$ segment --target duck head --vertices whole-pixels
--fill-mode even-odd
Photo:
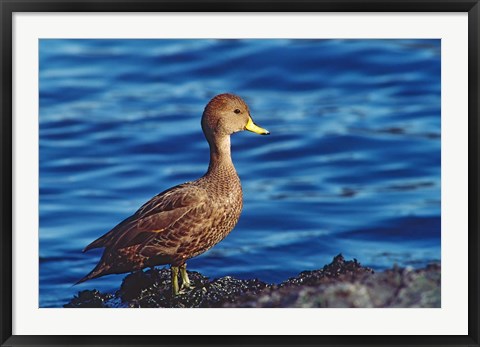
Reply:
[[[237,132],[246,130],[263,135],[268,135],[269,131],[256,125],[253,121],[248,107],[244,100],[237,96],[232,94],[224,93],[226,94],[220,94],[211,99],[204,110],[201,123],[203,131],[209,143],[212,138],[227,136]]]

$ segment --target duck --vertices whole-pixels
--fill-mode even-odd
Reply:
[[[193,287],[189,279],[186,268],[187,260],[206,252],[226,237],[235,227],[240,217],[243,206],[242,186],[231,157],[231,135],[245,130],[262,135],[270,135],[269,131],[255,124],[250,113],[249,107],[241,97],[230,93],[215,95],[206,105],[201,120],[201,127],[209,146],[210,156],[208,168],[205,174],[196,180],[177,185],[158,194],[141,206],[135,213],[118,224],[114,228],[85,247],[83,253],[96,248],[104,248],[101,258],[95,267],[75,284],[107,275],[139,271],[161,265],[170,265],[172,294],[175,296]],[[179,273],[182,281],[179,287],[178,278]]]

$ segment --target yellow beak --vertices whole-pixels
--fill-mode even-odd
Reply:
[[[248,121],[245,127],[246,130],[259,134],[263,135],[267,135],[271,133],[269,131],[258,126],[254,123],[251,117],[249,117]]]

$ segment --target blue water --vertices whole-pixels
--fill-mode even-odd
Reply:
[[[271,131],[270,137],[245,132],[232,135],[233,159],[243,184],[244,208],[239,224],[226,239],[206,253],[188,262],[188,267],[212,278],[229,275],[278,283],[304,270],[320,268],[340,252],[347,258],[356,258],[363,264],[379,270],[395,265],[419,267],[440,259],[440,170],[441,148],[440,40],[40,40],[40,303],[40,307],[60,307],[80,290],[97,288],[102,291],[115,291],[125,275],[111,275],[72,287],[73,283],[91,270],[100,257],[101,250],[81,253],[82,248],[130,215],[149,198],[171,186],[201,177],[208,165],[208,147],[201,132],[200,119],[204,107],[211,97],[222,92],[233,92],[243,97],[249,105],[255,122]]]

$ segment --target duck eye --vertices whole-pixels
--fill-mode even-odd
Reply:
[[[234,113],[238,114],[242,112],[238,109],[236,109],[235,108]]]

